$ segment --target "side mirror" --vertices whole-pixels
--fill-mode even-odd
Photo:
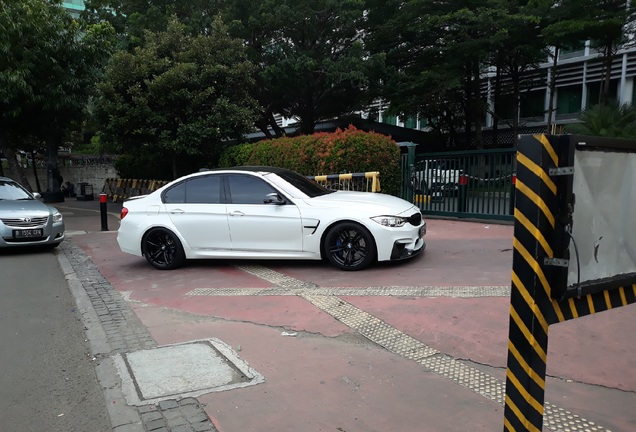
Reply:
[[[40,198],[41,200],[41,194],[37,192],[33,192],[32,194],[34,198],[39,200]]]
[[[286,201],[277,193],[270,193],[265,196],[263,202],[266,204],[282,205],[286,203]]]

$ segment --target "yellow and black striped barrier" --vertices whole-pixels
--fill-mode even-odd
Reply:
[[[573,164],[574,147],[568,136],[521,136],[518,147],[516,189],[514,214],[515,220],[510,317],[504,422],[504,431],[526,431],[541,432],[543,425],[545,384],[549,326],[558,323],[636,302],[636,283],[587,294],[565,296],[563,290],[567,282],[567,269],[563,268],[561,257],[568,257],[567,245],[569,240],[564,238],[574,202],[572,195],[572,178],[556,173]]]
[[[331,189],[340,190],[374,192],[380,192],[380,172],[366,172],[364,173],[356,173],[336,174],[312,176],[307,177]],[[105,180],[102,191],[114,202],[132,197],[150,193],[158,189],[168,183],[168,181],[160,180],[134,179],[110,178]]]
[[[130,197],[148,194],[158,189],[168,183],[168,181],[162,180],[132,179],[109,178],[105,180],[102,192],[105,193],[113,203]]]
[[[312,176],[307,177],[330,189],[339,190],[373,192],[380,192],[380,172],[365,172],[363,173],[355,173],[335,174]]]

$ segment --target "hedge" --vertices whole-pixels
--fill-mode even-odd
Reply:
[[[293,137],[285,137],[229,147],[221,156],[219,164],[222,167],[249,165],[282,167],[296,171],[304,175],[315,175],[380,171],[382,193],[397,195],[400,187],[399,165],[400,155],[399,147],[391,137],[372,132],[365,132],[350,126],[344,130],[338,129],[332,133],[318,133]]]

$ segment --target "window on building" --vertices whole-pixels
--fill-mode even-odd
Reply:
[[[499,119],[506,120],[510,120],[514,117],[516,98],[511,94],[506,94],[500,96],[496,102],[495,109],[495,114]]]
[[[387,113],[387,111],[384,111],[382,117],[382,122],[388,124],[392,125],[396,125],[397,123],[397,116]]]
[[[405,128],[409,128],[413,129],[417,128],[417,117],[413,116],[410,116],[403,119],[404,125]]]
[[[567,45],[561,47],[559,51],[559,59],[563,59],[581,56],[585,54],[585,41],[579,41],[579,42]]]
[[[545,112],[544,106],[545,102],[545,90],[536,90],[522,93],[520,99],[520,117],[523,118],[539,117],[543,117]]]
[[[574,86],[561,87],[557,89],[557,108],[556,110],[557,114],[571,114],[580,112],[582,99],[582,85],[572,85]]]
[[[601,81],[597,82],[587,83],[587,88],[586,107],[591,107],[598,104],[600,100],[601,88]],[[616,102],[618,95],[618,86],[619,82],[615,79],[610,81],[610,86],[609,90],[608,97],[609,102]]]

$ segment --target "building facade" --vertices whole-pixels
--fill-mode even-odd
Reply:
[[[64,0],[63,3],[63,7],[70,12],[72,16],[77,17],[79,17],[79,14],[85,9],[84,4],[84,0]]]

